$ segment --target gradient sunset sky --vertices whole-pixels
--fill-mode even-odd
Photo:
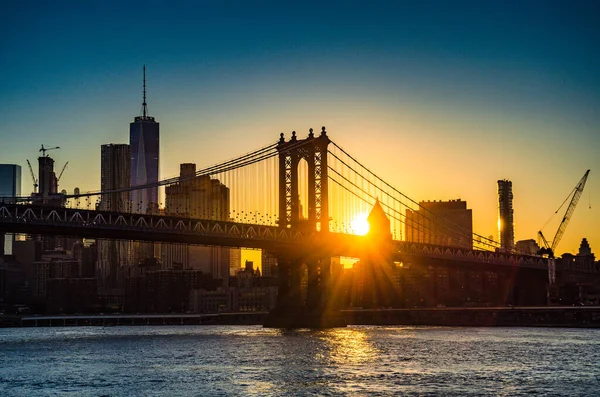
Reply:
[[[129,142],[129,123],[140,113],[142,65],[148,65],[148,110],[161,124],[161,177],[177,176],[181,162],[195,162],[200,167],[217,163],[277,141],[280,132],[298,131],[300,136],[325,124],[333,140],[414,200],[465,199],[473,212],[475,232],[497,238],[497,179],[510,179],[513,183],[516,240],[532,238],[564,200],[588,168],[592,170],[586,188],[557,253],[575,252],[585,236],[599,257],[600,253],[600,1],[449,1],[297,3],[278,2],[88,1],[8,1],[0,4],[0,163],[15,163],[23,166],[23,189],[26,194],[33,189],[25,159],[35,160],[41,143],[62,148],[52,153],[59,167],[70,161],[59,189],[98,190],[100,183],[100,144]],[[552,238],[566,207],[543,230]]]

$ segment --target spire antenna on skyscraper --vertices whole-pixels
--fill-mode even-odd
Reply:
[[[130,182],[132,187],[145,184],[159,181],[159,163],[160,143],[159,124],[154,117],[149,116],[146,101],[146,67],[144,64],[143,69],[143,95],[142,114],[135,117],[133,123],[130,123],[131,177]],[[131,193],[131,200],[134,212],[144,213],[150,208],[158,208],[159,202],[159,193],[157,187],[136,190]]]
[[[143,117],[145,118],[147,117],[147,113],[146,92],[146,68],[144,64],[143,69],[143,110],[142,108]]]

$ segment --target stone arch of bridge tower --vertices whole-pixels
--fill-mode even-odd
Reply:
[[[320,134],[317,138],[311,128],[306,139],[298,139],[294,130],[290,140],[286,141],[282,132],[277,148],[279,155],[279,226],[287,228],[306,228],[325,232],[329,232],[328,192],[327,149],[330,142],[324,126]],[[307,185],[308,197],[306,205],[308,206],[308,219],[304,220],[300,218],[299,182],[298,171],[300,160],[305,160],[308,166],[308,181]]]
[[[308,219],[308,210],[309,204],[308,181],[309,172],[308,159],[302,155],[299,159],[297,173],[298,171],[299,197],[299,207],[298,209],[300,221],[302,223]]]

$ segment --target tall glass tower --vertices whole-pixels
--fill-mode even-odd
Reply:
[[[143,94],[142,115],[135,117],[134,122],[130,123],[131,172],[131,186],[135,186],[158,182],[159,178],[159,123],[155,121],[154,117],[148,115],[146,100],[146,70],[144,65],[143,74]],[[131,199],[132,203],[132,211],[136,213],[146,213],[158,207],[158,187],[153,187],[132,191]]]
[[[21,166],[12,164],[0,164],[0,201],[3,197],[6,200],[11,197],[17,197],[21,195]]]
[[[499,200],[498,213],[498,230],[501,249],[505,251],[510,251],[514,250],[514,233],[513,210],[513,203],[512,182],[508,180],[498,180],[498,196]]]
[[[107,144],[101,146],[101,188],[103,192],[129,188],[131,175],[130,167],[131,161],[131,155],[130,146],[126,144]],[[130,243],[126,241],[120,241],[96,239],[97,251],[96,277],[101,288],[111,288],[118,287],[119,277],[119,267],[129,263]],[[130,192],[117,192],[102,195],[99,208],[104,211],[125,212],[131,212]]]
[[[131,153],[130,146],[126,144],[107,144],[101,146],[101,189],[103,192],[122,189],[128,189],[131,185]],[[121,192],[102,195],[101,200],[100,209],[105,211],[126,212],[130,212],[130,194],[127,192]]]
[[[11,202],[11,198],[21,196],[21,166],[12,164],[0,164],[0,201]],[[8,234],[5,236],[0,233],[0,256],[4,254],[12,254],[12,246],[14,239],[14,234]]]

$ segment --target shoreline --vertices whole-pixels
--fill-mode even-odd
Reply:
[[[362,310],[343,311],[349,325],[413,325],[448,326],[521,327],[550,327],[563,328],[567,327],[578,328],[600,328],[600,307],[501,307],[479,308],[423,308],[401,309]]]
[[[437,308],[387,309],[361,309],[341,310],[347,325],[404,326],[449,326],[472,327],[535,327],[558,328],[600,328],[600,306],[584,307],[541,307]],[[0,316],[0,328],[78,326],[97,326],[101,327],[122,326],[192,325],[263,325],[268,312],[243,312],[239,313],[195,314],[142,314],[70,315],[26,315]]]

